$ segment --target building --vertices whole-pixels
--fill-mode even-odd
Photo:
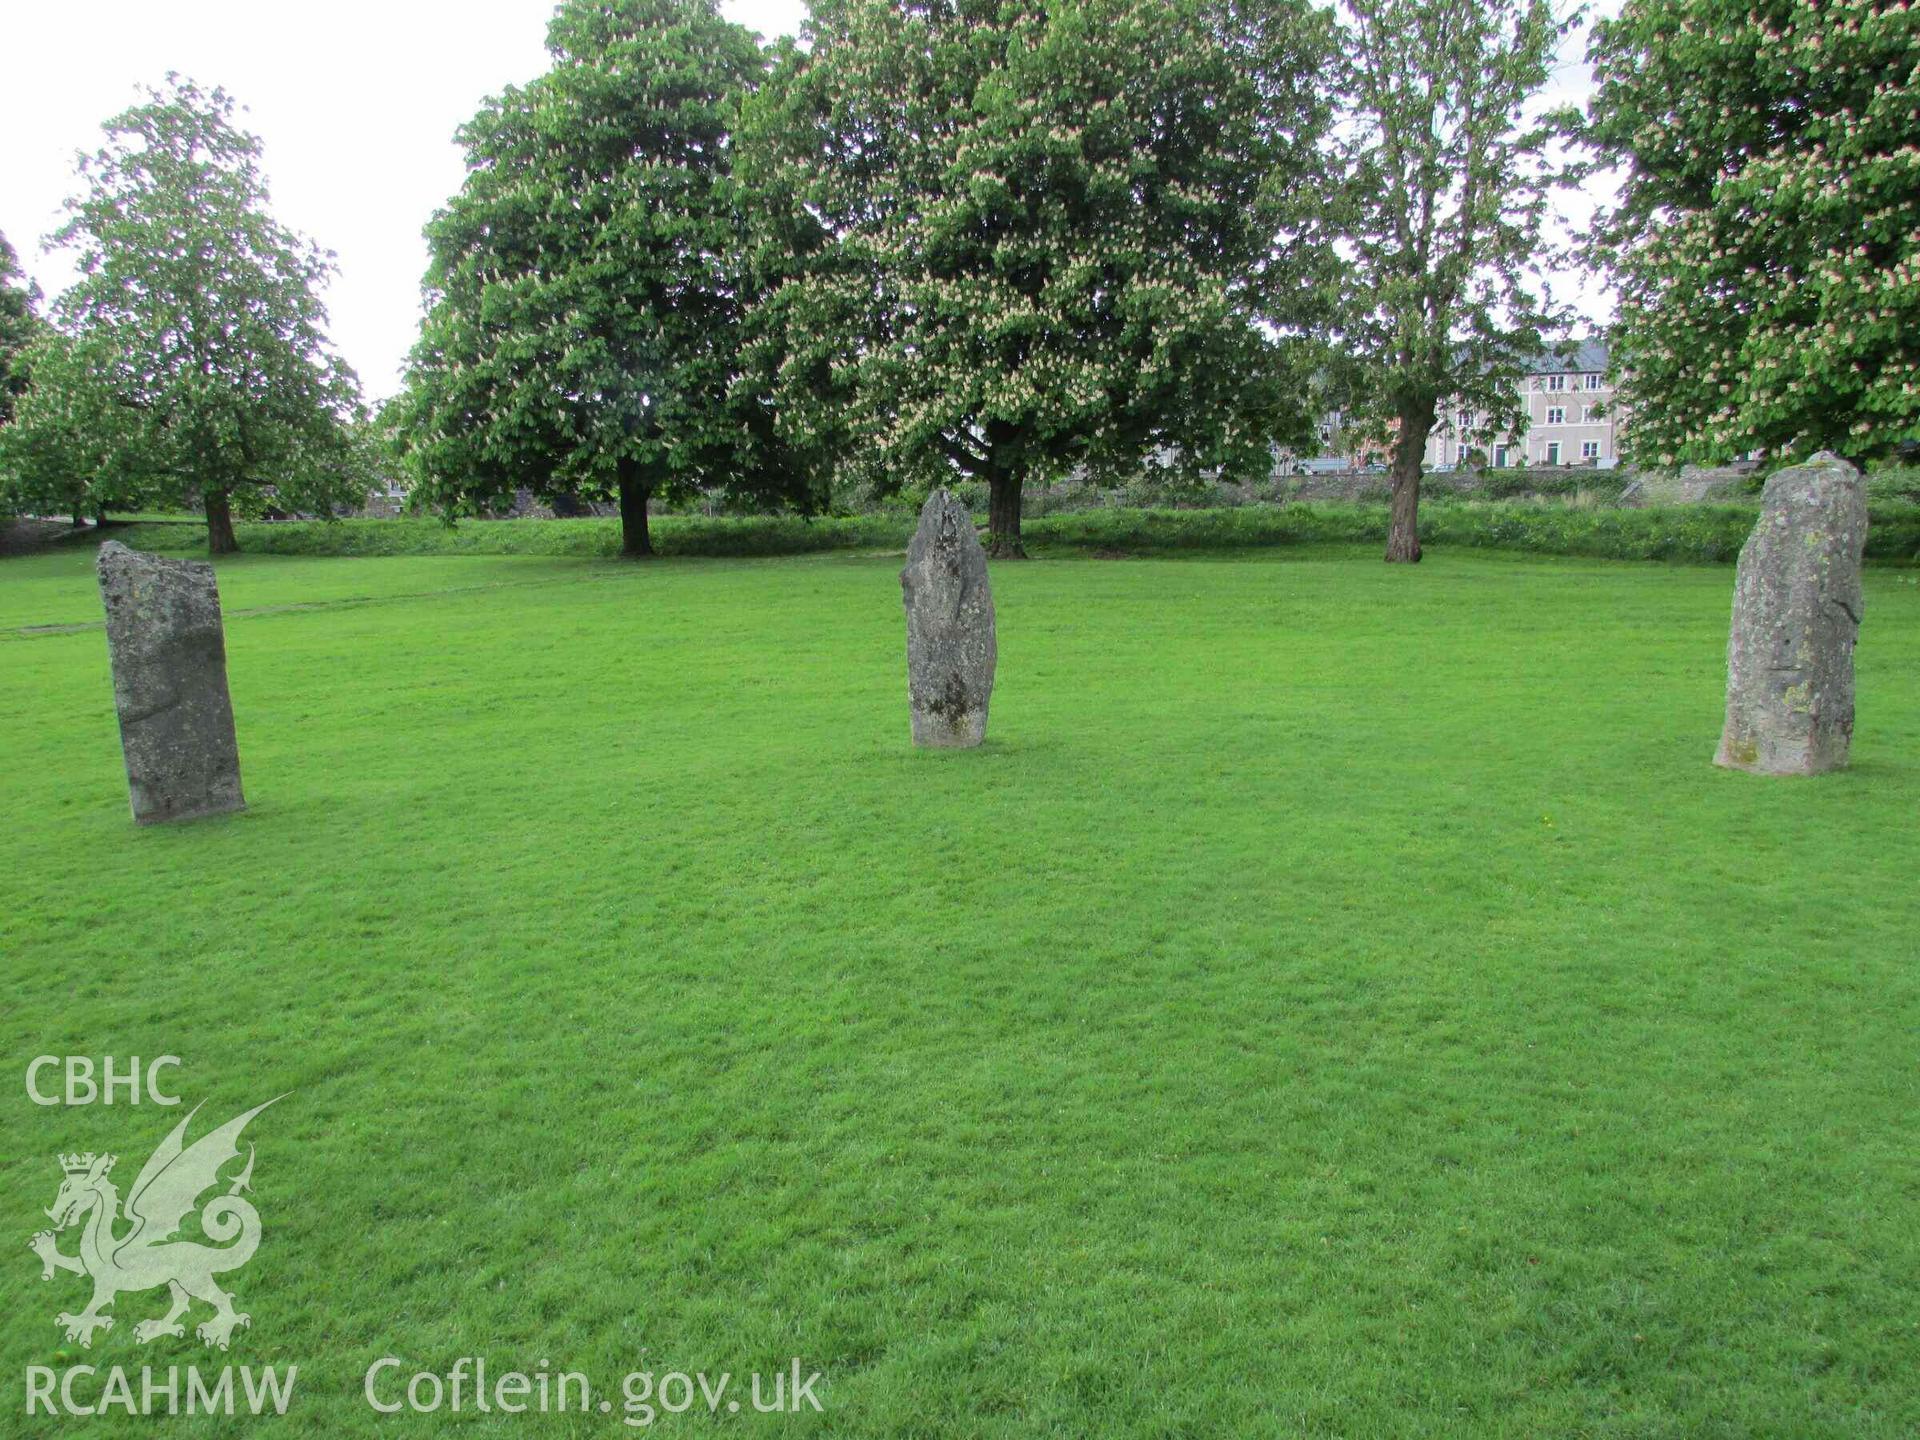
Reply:
[[[1442,416],[1428,439],[1424,464],[1430,469],[1449,469],[1459,464],[1472,449],[1484,452],[1485,462],[1494,468],[1580,465],[1609,469],[1619,463],[1622,422],[1608,374],[1610,353],[1605,341],[1589,340],[1543,354],[1532,363],[1520,383],[1529,423],[1523,436],[1498,432],[1489,442],[1473,433],[1478,417],[1468,412]]]

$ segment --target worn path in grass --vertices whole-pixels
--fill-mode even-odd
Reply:
[[[1415,571],[1336,551],[997,567],[1002,662],[988,747],[950,755],[909,750],[896,560],[621,563],[505,558],[232,561],[220,569],[249,813],[185,828],[137,832],[128,820],[101,633],[19,633],[98,618],[85,554],[0,562],[0,876],[0,1054],[0,1351],[13,1433],[25,1366],[217,1364],[192,1341],[133,1342],[160,1295],[125,1295],[91,1352],[61,1342],[52,1317],[85,1301],[77,1276],[43,1285],[27,1243],[59,1186],[58,1151],[115,1150],[129,1178],[180,1111],[36,1108],[20,1081],[35,1054],[181,1055],[177,1086],[211,1124],[286,1090],[252,1132],[265,1243],[232,1286],[253,1318],[227,1360],[300,1366],[286,1435],[439,1433],[432,1417],[378,1422],[359,1392],[371,1361],[585,1371],[615,1414],[479,1419],[508,1433],[616,1434],[625,1371],[821,1369],[824,1416],[721,1416],[726,1433],[874,1436],[1902,1436],[1918,1427],[1914,874],[1920,867],[1920,590],[1906,573],[1869,575],[1855,769],[1810,783],[1715,771],[1731,571],[1436,554]]]

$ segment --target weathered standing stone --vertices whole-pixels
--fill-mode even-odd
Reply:
[[[189,819],[244,809],[233,717],[227,679],[221,613],[214,572],[210,565],[135,552],[115,541],[100,547],[97,566],[104,606],[116,701],[133,815],[142,824]]]
[[[1824,451],[1806,464],[1777,472],[1766,483],[1759,521],[1739,557],[1729,645],[1726,721],[1715,763],[1766,774],[1814,774],[1846,765],[1854,719],[1853,653],[1863,609],[1861,562],[1868,524],[1864,482],[1854,466]]]
[[[901,577],[907,621],[909,684],[913,742],[922,747],[959,748],[978,746],[984,738],[997,658],[995,619],[985,555],[968,510],[945,489],[934,491],[923,508]]]

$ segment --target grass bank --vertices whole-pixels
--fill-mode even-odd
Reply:
[[[1436,500],[1422,507],[1422,537],[1430,547],[1505,550],[1576,557],[1726,563],[1736,558],[1758,514],[1751,503],[1621,510],[1563,504]],[[1303,503],[1226,509],[1108,509],[1031,517],[1022,526],[1030,547],[1041,553],[1112,552],[1143,554],[1298,545],[1383,544],[1388,520],[1384,504]],[[613,556],[619,552],[618,522],[602,519],[465,522],[453,528],[428,518],[240,525],[239,539],[246,552],[285,555],[478,555]],[[651,528],[662,555],[732,557],[904,548],[914,519],[904,511],[849,517],[658,517]],[[1920,557],[1920,505],[1886,501],[1874,505],[1867,552],[1874,561],[1909,563]],[[191,554],[204,545],[204,533],[192,526],[131,526],[114,533],[134,547]]]

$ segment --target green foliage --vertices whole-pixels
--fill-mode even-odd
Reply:
[[[248,551],[291,556],[497,555],[607,557],[621,554],[622,534],[618,520],[600,519],[465,521],[452,526],[439,519],[410,517],[394,519],[345,519],[330,523],[288,522],[240,526]],[[664,555],[747,556],[797,554],[833,550],[903,547],[914,526],[911,517],[899,513],[852,517],[755,516],[747,517],[666,516],[650,522],[654,549]],[[146,549],[177,551],[191,544],[188,527],[155,524],[130,530],[125,543]]]
[[[1548,129],[1528,115],[1549,77],[1560,26],[1546,0],[1346,0],[1339,75],[1343,99],[1340,183],[1328,192],[1324,223],[1352,255],[1328,282],[1337,387],[1346,391],[1350,426],[1364,436],[1392,444],[1397,490],[1404,496],[1406,534],[1396,537],[1396,559],[1418,559],[1413,513],[1421,455],[1438,414],[1462,411],[1474,417],[1466,436],[1489,444],[1500,431],[1520,432],[1526,420],[1520,382],[1552,318],[1527,271],[1543,252],[1542,227],[1548,190],[1557,178]]]
[[[1755,505],[1683,506],[1626,510],[1586,505],[1438,498],[1425,510],[1428,537],[1440,545],[1596,558],[1723,564],[1736,559],[1758,515]],[[1199,509],[1109,507],[1027,517],[1025,539],[1046,550],[1144,554],[1316,544],[1377,544],[1387,532],[1388,507],[1381,503],[1302,502]],[[327,523],[281,523],[241,526],[247,549],[263,553],[317,556],[485,555],[610,556],[620,553],[620,527],[610,519],[471,521],[453,527],[428,519],[348,520]],[[916,520],[905,508],[875,514],[823,518],[671,516],[654,520],[654,540],[661,554],[684,556],[743,557],[905,547]],[[1920,505],[1875,500],[1867,548],[1869,559],[1901,563],[1920,559]],[[131,530],[126,542],[147,549],[178,550],[193,544],[191,527],[158,524]]]
[[[1557,469],[1484,469],[1468,481],[1457,474],[1446,478],[1466,485],[1464,492],[1474,498],[1497,500],[1532,496],[1569,498],[1586,494],[1607,502],[1616,500],[1634,478],[1634,472],[1621,469],[1606,470],[1579,468]],[[1457,484],[1445,487],[1457,493],[1463,493]]]
[[[1605,163],[1626,167],[1621,203],[1604,227],[1597,253],[1613,266],[1621,294],[1615,353],[1633,419],[1631,444],[1644,461],[1714,461],[1747,451],[1829,448],[1856,458],[1884,454],[1900,441],[1920,438],[1920,170],[1914,88],[1920,61],[1920,9],[1884,0],[1835,5],[1816,0],[1629,0],[1618,17],[1598,26],[1593,51],[1598,84],[1583,133]]]
[[[137,449],[142,433],[137,414],[117,398],[102,378],[112,369],[110,358],[94,353],[97,337],[76,341],[50,326],[43,326],[40,333],[16,358],[16,367],[32,380],[16,403],[13,423],[0,428],[0,510],[17,514],[70,515],[99,514],[141,503]]]
[[[1262,309],[1285,324],[1302,304],[1292,251],[1274,252],[1275,197],[1306,183],[1326,117],[1314,85],[1327,27],[1298,0],[1260,7],[1257,22],[1207,0],[825,0],[814,7],[806,50],[791,49],[743,122],[743,165],[762,196],[767,246],[797,258],[755,317],[763,368],[779,377],[780,426],[798,443],[827,453],[838,470],[881,489],[972,476],[993,489],[995,548],[1018,551],[1018,493],[1026,480],[1080,466],[1097,478],[1127,475],[1160,446],[1189,471],[1266,465],[1272,441],[1303,434],[1308,422],[1299,346],[1281,343],[1255,323]]]
[[[1432,545],[1592,558],[1726,564],[1736,559],[1758,516],[1755,506],[1689,506],[1630,510],[1470,500],[1429,504],[1422,528]],[[1160,511],[1119,509],[1049,517],[1029,522],[1029,535],[1042,544],[1137,554],[1317,543],[1378,544],[1388,531],[1389,505],[1304,503],[1278,508]],[[1875,506],[1868,541],[1869,558],[1904,563],[1920,559],[1920,507]]]
[[[35,310],[39,297],[38,288],[24,274],[20,267],[17,254],[4,235],[0,233],[0,427],[11,421],[17,397],[27,388],[28,376],[22,354],[43,327]]]
[[[619,499],[636,523],[648,496],[683,496],[705,487],[752,493],[771,501],[807,503],[806,478],[772,440],[762,397],[738,387],[737,335],[747,297],[742,209],[730,173],[730,136],[740,99],[766,63],[752,33],[719,17],[714,0],[571,0],[557,11],[548,32],[551,70],[490,100],[460,132],[470,172],[460,192],[429,224],[428,315],[395,421],[419,474],[419,498],[452,514],[483,512],[524,486],[546,499]]]
[[[197,497],[208,511],[211,549],[230,544],[229,515],[267,509],[328,512],[335,505],[357,503],[364,479],[348,425],[361,414],[357,380],[328,349],[317,288],[333,273],[332,258],[274,221],[258,164],[260,142],[235,125],[236,103],[227,93],[169,75],[168,86],[106,123],[108,144],[79,163],[85,191],[68,203],[69,219],[54,238],[77,251],[82,276],[55,304],[56,321],[74,343],[57,379],[98,393],[50,402],[45,414],[59,427],[108,403],[124,412],[107,448],[113,461],[93,481],[114,504],[182,505]]]
[[[1902,501],[1920,503],[1920,466],[1890,466],[1869,471],[1866,477],[1867,490],[1870,500]]]

